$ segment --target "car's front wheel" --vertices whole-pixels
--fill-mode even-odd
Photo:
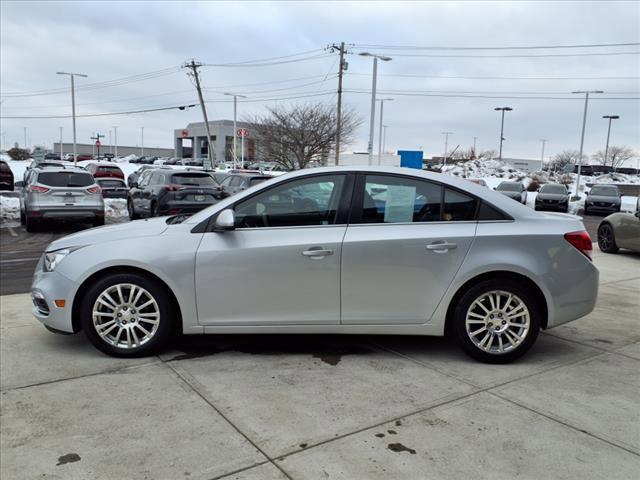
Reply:
[[[134,273],[118,273],[105,276],[94,284],[86,293],[82,302],[80,311],[82,327],[91,343],[100,350],[112,356],[127,357],[145,356],[158,352],[166,345],[174,331],[176,323],[176,314],[166,289],[159,283],[145,276]]]
[[[598,245],[601,251],[605,253],[617,253],[619,249],[616,243],[615,238],[615,234],[613,228],[610,224],[606,223],[602,223],[599,227],[597,233]]]
[[[133,202],[130,198],[127,203],[127,207],[130,220],[134,220],[139,218],[140,217],[136,214]]]
[[[518,358],[527,352],[535,342],[540,329],[542,308],[523,286],[511,279],[491,279],[479,283],[470,288],[461,298],[455,309],[453,318],[456,336],[463,350],[472,357],[486,363],[508,363]]]

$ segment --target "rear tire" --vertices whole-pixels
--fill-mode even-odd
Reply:
[[[499,278],[482,281],[470,288],[460,299],[453,313],[454,332],[461,347],[470,356],[484,363],[501,364],[512,362],[526,353],[534,344],[539,333],[543,309],[525,287],[512,279]]]
[[[136,273],[118,273],[107,275],[97,281],[85,294],[81,304],[80,313],[82,327],[87,337],[96,348],[109,355],[119,357],[137,357],[155,354],[163,349],[174,334],[178,316],[165,287],[156,281]]]
[[[602,223],[599,227],[597,233],[598,245],[600,250],[605,253],[614,254],[618,252],[619,248],[616,243],[615,238],[615,234],[613,228],[610,224],[606,223]]]
[[[26,217],[24,213],[24,212],[21,211],[20,214],[20,223],[23,227],[26,223]]]
[[[40,224],[40,222],[32,218],[25,214],[25,228],[27,232],[32,233],[37,232],[39,228]]]

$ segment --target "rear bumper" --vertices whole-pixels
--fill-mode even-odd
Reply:
[[[26,211],[27,216],[35,218],[50,219],[54,218],[65,219],[81,219],[86,218],[91,219],[104,217],[104,205],[96,204],[86,206],[71,206],[67,207],[55,205],[57,206],[33,206]]]

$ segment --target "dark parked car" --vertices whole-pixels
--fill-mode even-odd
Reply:
[[[274,177],[257,173],[232,173],[221,182],[220,189],[223,198],[230,196]]]
[[[509,181],[502,181],[495,190],[525,205],[527,196],[524,186],[521,182]]]
[[[587,215],[594,213],[603,213],[607,214],[619,212],[621,204],[621,195],[616,185],[594,185],[587,195],[585,201],[584,214]]]
[[[94,178],[118,178],[124,180],[124,174],[120,168],[116,165],[111,163],[91,163],[86,165],[85,169],[91,173]]]
[[[7,190],[14,191],[14,177],[12,172],[8,164],[4,161],[0,161],[0,190]]]
[[[78,154],[76,157],[77,161],[82,161],[93,160],[93,156],[92,155],[84,154]],[[73,161],[73,158],[71,158],[71,161]]]
[[[97,178],[96,182],[102,190],[102,194],[103,198],[118,198],[127,199],[128,197],[129,189],[123,180],[114,178]]]
[[[218,184],[220,184],[231,174],[227,172],[212,172],[214,173],[210,173],[210,174]]]
[[[128,176],[127,181],[127,185],[132,188],[132,184],[138,182],[139,179],[141,175],[144,171],[149,170],[156,168],[160,168],[159,167],[151,165],[142,165],[136,170]]]
[[[44,159],[47,160],[61,160],[60,155],[56,153],[48,153],[44,155]]]
[[[142,217],[183,214],[193,214],[217,202],[220,196],[218,186],[210,174],[204,172],[190,171],[181,171],[169,169],[154,169],[144,171],[137,182],[132,184],[127,203],[130,218],[134,219]]]
[[[569,193],[566,187],[560,184],[547,184],[542,186],[537,195],[535,201],[535,210],[542,210],[553,211],[568,212]]]

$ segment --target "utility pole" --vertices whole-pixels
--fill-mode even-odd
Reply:
[[[383,142],[382,146],[383,154],[386,150],[386,134],[388,126],[389,125],[383,125]]]
[[[503,135],[504,127],[504,115],[505,111],[510,111],[514,110],[510,107],[497,107],[493,109],[496,111],[501,111],[501,131],[500,135],[499,154],[499,160],[502,160],[502,155],[503,141],[505,140]]]
[[[224,95],[231,96],[233,97],[234,110],[233,123],[234,136],[233,137],[233,165],[234,169],[237,168],[237,114],[237,97],[246,98],[246,96],[237,94],[229,93],[224,93]],[[243,168],[244,162],[243,146],[244,144],[244,137],[242,137],[242,155],[241,153],[242,161],[241,168]]]
[[[92,157],[95,157],[95,145],[96,144],[92,143]],[[94,136],[90,137],[91,139],[95,138],[95,133],[94,131],[92,135],[94,135]]]
[[[341,42],[339,47],[334,44],[330,46],[332,54],[337,49],[340,53],[339,62],[338,81],[337,104],[337,119],[336,134],[335,157],[335,166],[339,165],[339,161],[341,138],[341,126],[342,94],[343,72],[347,70],[348,66],[344,59],[345,52],[345,43]]]
[[[544,162],[544,157],[545,145],[547,141],[546,139],[541,139],[542,147],[541,158],[541,162],[545,163]]]
[[[144,156],[144,126],[142,126],[141,129],[141,156]]]
[[[450,134],[453,134],[453,132],[450,132],[446,131],[448,132],[441,132],[444,136],[445,134],[445,145],[444,150],[443,161],[442,166],[446,165],[447,154],[448,144],[448,138]]]
[[[182,67],[191,69],[190,76],[194,79],[204,119],[207,135],[207,143],[208,165],[204,165],[206,171],[213,169],[213,151],[212,153],[213,143],[211,139],[210,126],[208,120],[205,104],[201,89],[198,68],[203,65],[193,59],[191,61],[183,64]],[[234,141],[235,139],[236,132],[234,132]],[[234,159],[235,157],[235,151],[234,153]]]
[[[63,160],[63,147],[62,143],[63,139],[63,127],[61,126],[59,127],[60,135],[59,143],[60,153],[60,160]]]
[[[617,119],[621,118],[617,115],[606,115],[601,118],[605,118],[609,120],[607,137],[606,144],[604,159],[604,165],[607,165],[608,156],[608,152],[610,136],[611,127],[611,123],[613,119]]]
[[[118,157],[118,153],[117,148],[118,148],[117,135],[117,130],[118,126],[113,126],[114,134],[114,158],[116,158]]]
[[[109,130],[109,154],[113,154],[112,133],[112,131],[110,128]]]
[[[374,132],[375,114],[377,71],[377,63],[378,59],[387,62],[392,60],[392,58],[368,52],[362,52],[358,55],[363,56],[373,57],[372,87],[371,98],[370,127],[368,145],[368,164],[373,165],[373,148]]]
[[[581,168],[583,152],[584,137],[585,133],[587,113],[588,107],[588,101],[590,93],[604,93],[603,91],[597,90],[591,91],[575,91],[571,93],[576,94],[585,93],[585,100],[583,118],[581,138],[579,154],[578,163],[578,168],[575,191],[575,196],[578,197],[579,193],[579,188],[581,176]]]
[[[78,73],[60,72],[56,72],[57,74],[62,75],[69,75],[71,79],[71,87],[72,109],[72,115],[73,137],[73,153],[74,165],[77,166],[76,143],[76,125],[75,102],[75,84],[74,80],[75,76],[87,78],[87,75]]]

